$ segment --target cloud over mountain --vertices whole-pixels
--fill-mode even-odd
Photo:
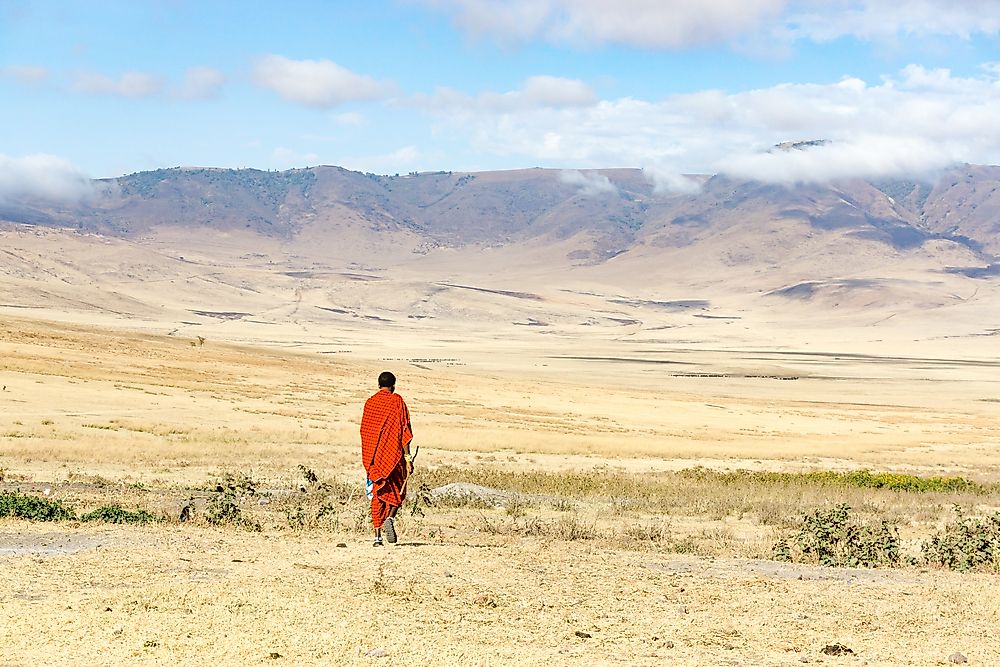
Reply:
[[[561,182],[579,187],[578,194],[585,197],[595,197],[607,194],[612,194],[617,193],[618,189],[605,175],[599,174],[588,174],[574,170],[561,171],[559,175]]]
[[[69,161],[56,156],[42,154],[14,157],[0,154],[0,203],[12,198],[23,197],[35,197],[50,201],[78,201],[91,193],[93,187],[89,177]]]
[[[689,188],[690,184],[676,178],[676,174],[731,172],[779,182],[824,182],[841,178],[918,175],[958,162],[994,164],[1000,160],[1000,131],[994,119],[1000,117],[1000,69],[985,66],[976,77],[959,77],[944,69],[930,69],[912,65],[874,85],[854,77],[824,84],[786,84],[734,93],[709,90],[652,101],[628,98],[601,101],[591,105],[556,108],[509,105],[504,111],[467,106],[439,107],[435,113],[448,115],[451,131],[464,134],[478,151],[521,157],[526,164],[544,162],[599,169],[610,164],[639,165],[660,176],[656,183],[666,183],[663,174],[674,174],[672,187]],[[766,150],[782,141],[825,138],[834,142],[818,151],[770,156]]]

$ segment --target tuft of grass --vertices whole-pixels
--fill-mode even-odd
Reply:
[[[164,519],[142,509],[130,510],[125,509],[116,504],[101,507],[80,516],[80,521],[87,522],[100,522],[116,524],[138,524],[159,523]]]
[[[728,485],[756,484],[774,486],[807,485],[851,487],[865,489],[884,489],[894,491],[916,493],[946,493],[967,492],[986,494],[997,490],[994,485],[986,485],[961,477],[922,477],[908,474],[892,473],[876,473],[865,469],[845,472],[827,471],[793,472],[754,471],[743,469],[723,472],[697,467],[682,470],[677,474],[683,477],[705,481],[715,481]]]
[[[18,492],[0,492],[0,518],[16,518],[34,521],[52,521],[71,520],[77,518],[74,510],[61,502]]]
[[[580,521],[576,516],[564,516],[552,521],[546,521],[536,516],[528,517],[511,517],[507,520],[499,519],[495,520],[481,514],[479,524],[479,529],[488,534],[521,537],[544,537],[568,541],[593,540],[601,536],[596,526]]]
[[[294,530],[310,530],[314,529],[335,530],[355,530],[357,514],[370,511],[370,505],[366,500],[359,484],[354,484],[338,481],[320,480],[318,473],[300,464],[298,469],[307,485],[297,487],[298,491],[283,497],[273,498],[272,506],[284,512],[287,525]]]

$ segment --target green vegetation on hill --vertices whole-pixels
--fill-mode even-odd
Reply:
[[[183,169],[178,167],[131,174],[118,179],[122,194],[149,199],[162,194],[162,189],[170,187],[180,188],[189,187],[213,195],[212,199],[221,200],[234,198],[236,192],[245,192],[258,201],[276,209],[285,199],[292,189],[299,189],[305,194],[316,181],[316,175],[312,170],[265,171],[254,169]]]

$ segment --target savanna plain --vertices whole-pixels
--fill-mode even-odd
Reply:
[[[990,562],[948,560],[950,555],[1000,511],[1000,395],[996,363],[989,356],[880,350],[845,353],[833,342],[811,347],[656,345],[612,359],[584,343],[508,339],[411,358],[325,347],[257,345],[222,335],[165,334],[119,325],[53,322],[7,315],[0,318],[0,485],[8,517],[0,519],[0,665],[104,664],[614,665],[861,665],[1000,664],[1000,574]],[[362,406],[383,369],[394,370],[413,416],[418,456],[395,546],[372,548],[357,433]],[[388,329],[383,349],[416,349],[396,340]]]

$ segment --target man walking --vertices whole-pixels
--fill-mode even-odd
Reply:
[[[371,502],[372,521],[375,531],[374,546],[381,546],[383,529],[388,543],[396,543],[397,537],[393,523],[394,518],[406,495],[406,482],[413,469],[413,458],[410,454],[409,446],[413,436],[408,409],[402,397],[395,393],[396,376],[387,371],[380,374],[378,378],[379,391],[368,399],[364,407],[360,430],[362,445],[362,461],[366,471]]]

